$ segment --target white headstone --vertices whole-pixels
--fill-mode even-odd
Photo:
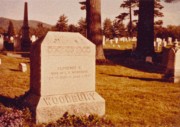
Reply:
[[[168,45],[172,45],[172,37],[168,37]]]
[[[115,43],[117,44],[118,42],[118,38],[114,38]]]
[[[32,35],[31,40],[33,42],[37,41],[36,40],[36,36],[34,35]]]
[[[165,39],[163,39],[162,44],[163,47],[166,47],[167,45],[167,43]]]
[[[0,34],[0,50],[3,50],[4,46],[4,39],[3,35]]]
[[[167,64],[166,73],[165,75],[168,75],[168,79],[173,82],[176,83],[180,83],[180,49],[172,48],[171,48],[168,55],[168,60]]]
[[[22,72],[26,72],[27,70],[27,65],[24,63],[20,63],[19,66],[20,71]]]
[[[175,69],[174,76],[174,82],[176,83],[180,83],[180,50],[179,48],[176,52],[175,59],[175,68],[174,71]]]
[[[32,44],[31,57],[31,75],[30,82],[31,88],[29,96],[24,100],[30,107],[36,115],[35,114],[36,123],[45,123],[55,121],[60,117],[66,112],[77,115],[84,115],[87,113],[92,114],[105,115],[105,101],[95,90],[95,45],[84,37],[78,33],[58,32],[48,32],[44,39],[36,41]]]

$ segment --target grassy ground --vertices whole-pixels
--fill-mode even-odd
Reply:
[[[180,84],[176,84],[164,82],[162,78],[162,74],[163,70],[157,63],[153,65],[138,61],[132,58],[129,51],[124,51],[124,49],[127,49],[127,46],[123,47],[123,46],[119,49],[113,49],[105,48],[106,57],[115,63],[112,65],[96,65],[96,90],[106,101],[106,114],[109,119],[118,127],[132,126],[133,127],[145,126],[160,127],[158,126],[167,127],[180,127]],[[0,54],[0,58],[2,59],[2,65],[0,65],[0,96],[5,96],[11,98],[22,95],[29,89],[29,70],[25,73],[19,71],[18,66],[20,62],[24,62],[28,64],[28,69],[29,67],[29,60],[27,59],[13,58]],[[4,103],[0,103],[0,107],[4,107]]]

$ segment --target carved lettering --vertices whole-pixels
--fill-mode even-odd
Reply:
[[[93,92],[80,92],[82,93],[68,94],[62,95],[52,96],[44,97],[43,99],[46,105],[54,105],[70,103],[82,102],[91,101],[95,100],[95,93]]]
[[[49,73],[48,78],[50,80],[61,79],[63,79],[72,78],[70,79],[74,78],[72,79],[83,78],[90,77],[90,73],[87,69],[83,69],[83,67],[81,66],[58,66],[56,70]]]
[[[83,56],[90,55],[91,53],[91,48],[88,46],[75,46],[77,47],[71,46],[47,46],[47,55],[54,56],[52,55],[58,56],[56,55],[61,56]]]

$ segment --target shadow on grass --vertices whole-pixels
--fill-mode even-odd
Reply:
[[[1,102],[4,106],[9,107],[15,107],[19,109],[21,109],[25,107],[25,105],[23,103],[24,98],[27,96],[27,93],[18,97],[13,98],[5,96],[0,95],[0,104]]]
[[[9,69],[12,71],[17,72],[21,70],[15,69]]]
[[[160,74],[164,73],[164,67],[157,63],[160,63],[160,59],[159,54],[156,55],[154,64],[146,63],[144,60],[140,59],[136,59],[136,58],[132,56],[132,50],[123,50],[109,49],[105,49],[104,52],[107,59],[113,63],[117,65],[119,65],[124,66],[129,68],[138,70],[151,73],[162,73]]]
[[[122,77],[132,79],[136,79],[146,81],[153,81],[164,82],[168,82],[166,80],[162,78],[163,79],[150,78],[136,77],[130,76],[120,75],[116,75],[110,74],[100,73],[108,76],[118,77]]]

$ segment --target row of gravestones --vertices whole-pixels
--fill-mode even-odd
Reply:
[[[155,51],[162,51],[163,47],[165,47],[169,45],[169,46],[176,45],[180,45],[180,41],[179,43],[177,39],[174,40],[176,41],[173,42],[171,37],[168,37],[168,41],[164,40],[166,39],[156,38],[156,42],[155,40],[154,43]]]
[[[6,49],[4,50],[15,51],[13,50],[18,51],[22,50],[21,49],[21,43],[20,45],[21,41],[20,42],[21,38],[22,37],[16,36],[12,37],[4,36],[1,34],[0,35],[0,51]],[[35,35],[32,35],[31,37],[31,41],[34,42],[38,39]]]
[[[136,42],[137,40],[137,38],[135,37],[127,37],[115,38],[111,39],[107,38],[104,36],[103,37],[103,45],[106,45],[107,42],[110,42],[112,44],[118,44],[120,42]]]

